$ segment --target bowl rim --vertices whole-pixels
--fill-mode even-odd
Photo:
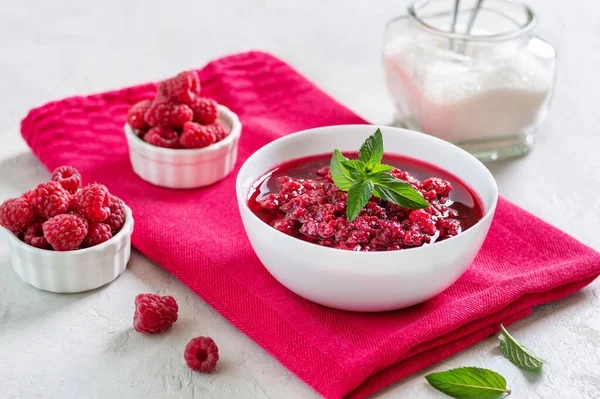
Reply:
[[[231,129],[228,136],[224,139],[214,144],[212,144],[206,147],[194,149],[175,149],[159,147],[146,143],[135,134],[131,126],[126,122],[124,126],[124,130],[129,143],[134,144],[134,145],[156,153],[168,154],[172,155],[177,154],[185,155],[206,154],[217,151],[232,144],[236,139],[240,138],[242,125],[238,116],[238,115],[225,106],[217,103],[218,117],[227,121],[231,124]]]
[[[34,247],[22,241],[11,232],[6,230],[10,240],[18,246],[20,251],[28,252],[32,254],[50,257],[58,257],[74,255],[82,255],[94,252],[101,252],[107,247],[119,240],[130,237],[133,231],[133,227],[134,221],[131,208],[124,204],[125,214],[125,219],[124,224],[119,232],[110,239],[104,242],[92,247],[68,251],[55,251]]]
[[[244,161],[236,177],[236,195],[238,203],[243,202],[243,210],[250,214],[253,219],[273,231],[282,235],[282,239],[293,245],[297,245],[308,250],[317,251],[325,251],[325,253],[336,253],[348,256],[396,256],[409,251],[413,252],[419,250],[423,251],[449,245],[458,239],[472,234],[493,217],[498,203],[498,187],[495,179],[487,167],[473,155],[453,144],[432,136],[412,130],[382,125],[348,124],[344,125],[333,125],[307,129],[292,133],[274,140],[268,143],[254,152]],[[308,134],[323,130],[339,130],[358,127],[362,128],[366,126],[375,129],[393,129],[411,135],[417,135],[426,142],[436,142],[452,148],[482,168],[484,174],[492,184],[492,200],[488,208],[484,208],[484,214],[473,226],[457,235],[432,244],[392,251],[352,251],[317,245],[288,235],[273,228],[260,219],[249,207],[247,201],[248,192],[241,192],[242,186],[241,176],[245,173],[249,163],[260,156],[260,153],[279,142],[289,140],[293,136]],[[483,202],[478,191],[471,187],[470,188],[479,198]],[[446,170],[432,162],[428,162],[442,170]],[[455,176],[463,182],[463,177]],[[268,171],[257,177],[257,180]],[[354,253],[358,255],[346,255]]]

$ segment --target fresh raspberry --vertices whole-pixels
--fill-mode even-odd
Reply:
[[[144,137],[144,141],[150,144],[155,146],[174,149],[179,148],[179,137],[176,131],[172,129],[158,126],[152,128],[148,131]]]
[[[145,121],[151,126],[160,126],[168,128],[180,128],[188,121],[192,120],[193,114],[192,110],[186,104],[177,104],[166,102],[154,101],[145,113]]]
[[[183,131],[179,139],[181,147],[189,149],[206,147],[212,144],[216,141],[215,133],[209,127],[201,125],[195,122],[187,122],[184,126]]]
[[[129,110],[127,114],[127,122],[131,127],[133,129],[137,131],[145,131],[149,127],[144,117],[152,102],[151,100],[143,100],[133,105]]]
[[[201,88],[199,79],[196,71],[184,71],[175,76],[160,83],[158,89],[158,96],[167,97],[176,102],[189,105],[200,93]]]
[[[161,296],[153,294],[138,294],[135,299],[134,329],[139,332],[152,334],[166,330],[178,320],[178,306],[175,300],[172,296]]]
[[[124,224],[125,216],[125,209],[123,201],[119,198],[113,195],[110,195],[110,216],[103,222],[110,226],[112,231],[113,235],[120,231]]]
[[[78,249],[86,235],[88,230],[88,224],[83,218],[72,214],[61,214],[50,219],[43,224],[42,228],[47,241],[56,251],[68,251]]]
[[[184,357],[187,364],[193,370],[205,373],[211,372],[215,367],[219,359],[218,347],[212,338],[200,336],[192,339],[186,346],[184,353]]]
[[[77,212],[90,221],[96,221],[101,222],[107,219],[110,214],[110,195],[108,190],[104,185],[95,183],[83,188],[74,196],[72,206],[73,210]]]
[[[99,222],[90,222],[88,226],[88,231],[86,236],[83,241],[83,247],[91,247],[107,241],[112,238],[111,228],[108,224]]]
[[[22,198],[14,198],[4,201],[0,206],[0,225],[11,231],[16,232],[23,231],[30,225],[34,218],[34,211],[29,201],[25,198],[21,197]]]
[[[218,113],[217,106],[217,102],[209,98],[203,97],[197,97],[190,103],[190,107],[193,112],[193,117],[194,121],[204,125],[214,124],[217,119]]]
[[[70,195],[68,191],[64,189],[60,183],[56,181],[50,181],[39,185],[31,192],[25,193],[30,200],[34,210],[37,215],[47,218],[53,217],[57,215],[66,213],[69,209]]]
[[[54,170],[52,174],[51,180],[59,182],[63,188],[71,194],[75,194],[81,186],[82,179],[81,175],[77,169],[71,166],[62,166]]]
[[[217,121],[214,123],[206,126],[209,128],[214,132],[216,138],[216,142],[218,142],[224,139],[229,134],[227,130],[220,122]]]
[[[44,235],[43,228],[43,221],[38,220],[29,226],[25,232],[23,238],[24,242],[32,246],[43,249],[50,249],[51,247]]]

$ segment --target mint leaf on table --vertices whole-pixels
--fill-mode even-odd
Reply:
[[[368,179],[364,180],[359,180],[354,183],[351,187],[348,192],[347,211],[347,217],[349,221],[352,221],[364,207],[368,202],[372,195],[374,187],[373,183]]]
[[[432,373],[425,376],[430,385],[436,389],[454,398],[463,399],[485,399],[502,398],[512,392],[506,387],[506,380],[499,374],[493,371],[486,369],[471,367],[463,367],[441,372]]]
[[[361,147],[359,153],[359,160],[363,162],[366,166],[365,171],[369,172],[377,165],[381,163],[383,156],[384,152],[383,145],[383,137],[380,129],[377,129],[375,133],[368,138],[366,140]]]
[[[342,191],[348,191],[353,184],[354,180],[350,178],[350,174],[348,170],[343,166],[341,162],[347,160],[341,153],[340,151],[336,149],[333,154],[330,164],[330,172],[335,185]]]
[[[519,368],[530,371],[539,371],[543,365],[544,361],[535,356],[528,348],[511,336],[501,323],[501,333],[499,336],[501,350],[507,359]]]
[[[381,132],[379,129],[366,140],[360,148],[359,159],[355,160],[350,160],[344,157],[338,149],[334,150],[330,164],[330,171],[334,183],[340,190],[348,192],[347,209],[347,220],[352,222],[368,202],[372,195],[389,202],[411,209],[420,209],[429,207],[429,203],[408,183],[388,174],[395,167],[381,163],[384,154],[383,145],[383,137]]]

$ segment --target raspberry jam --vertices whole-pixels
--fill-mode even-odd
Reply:
[[[429,208],[418,210],[409,209],[372,197],[366,206],[352,222],[348,222],[346,215],[347,194],[334,185],[329,172],[330,153],[290,161],[275,168],[259,179],[249,193],[248,207],[263,221],[281,232],[314,244],[341,249],[360,251],[378,251],[397,250],[427,245],[456,235],[476,224],[482,218],[483,210],[481,202],[473,191],[455,177],[427,163],[400,156],[385,155],[382,162],[396,167],[390,174],[411,184],[431,204]],[[345,153],[348,158],[357,158],[357,153]]]

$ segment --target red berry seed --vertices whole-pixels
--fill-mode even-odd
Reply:
[[[149,126],[145,120],[145,114],[150,107],[152,100],[144,100],[137,103],[130,108],[127,114],[127,122],[131,127],[133,129],[139,131],[145,131]]]
[[[175,300],[172,296],[161,296],[153,294],[140,294],[135,298],[134,329],[139,332],[152,334],[163,331],[169,328],[172,324],[176,322],[178,318],[178,306]]]
[[[210,373],[215,368],[219,358],[218,347],[212,338],[200,336],[192,339],[186,346],[184,353],[184,358],[188,366],[193,370],[205,373]]]
[[[145,136],[143,140],[152,145],[159,147],[177,149],[175,148],[179,148],[179,138],[176,131],[172,129],[158,126],[151,128]]]
[[[183,131],[179,139],[181,147],[188,149],[207,147],[216,141],[216,136],[212,129],[207,126],[201,125],[195,122],[187,122],[184,126]]]
[[[110,195],[108,190],[104,185],[95,183],[82,188],[74,197],[72,206],[74,210],[90,221],[96,221],[101,222],[107,219],[110,214]]]
[[[190,107],[193,112],[193,117],[194,121],[199,123],[205,125],[213,124],[216,120],[218,115],[217,102],[209,98],[203,97],[197,97],[190,103]]]
[[[81,186],[82,179],[81,175],[77,169],[73,167],[69,166],[62,166],[54,170],[52,174],[51,180],[59,182],[63,188],[71,194],[75,194]]]
[[[84,219],[76,215],[70,214],[61,214],[50,219],[43,224],[42,228],[47,241],[56,251],[68,251],[78,249],[80,246],[87,233],[88,225]]]

